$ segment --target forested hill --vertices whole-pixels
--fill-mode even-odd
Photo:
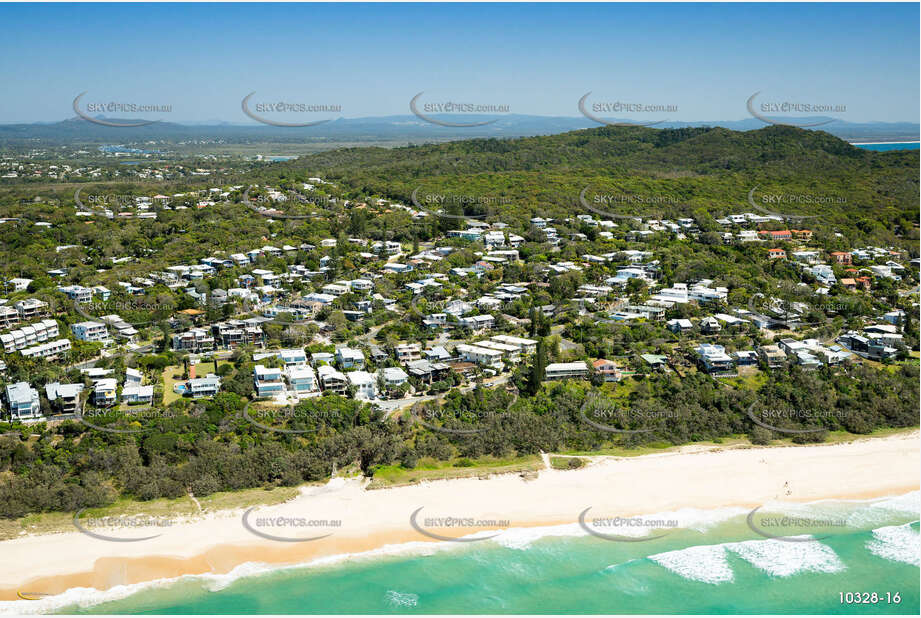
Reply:
[[[371,194],[408,202],[414,189],[503,198],[503,216],[561,215],[579,208],[578,193],[591,184],[592,191],[661,197],[674,207],[647,212],[642,207],[629,214],[673,216],[688,215],[702,209],[717,217],[746,207],[748,192],[757,185],[759,192],[789,195],[806,195],[827,201],[821,204],[791,203],[783,211],[789,214],[822,215],[837,225],[861,227],[866,233],[875,228],[884,236],[887,230],[911,230],[918,210],[919,151],[876,152],[857,148],[829,134],[785,126],[773,126],[741,133],[721,128],[658,129],[635,127],[603,127],[555,135],[513,139],[480,139],[398,148],[352,148],[314,155],[276,166],[273,171],[284,181],[315,175],[330,179],[355,196]],[[500,213],[494,208],[486,216]]]
[[[771,126],[756,131],[738,132],[720,128],[661,129],[634,127],[606,127],[576,131],[556,135],[513,139],[478,139],[392,149],[378,148],[354,148],[327,152],[299,159],[297,165],[346,175],[361,171],[379,176],[424,176],[444,174],[538,170],[597,169],[670,172],[677,169],[701,174],[731,171],[761,171],[766,167],[777,173],[799,174],[805,171],[846,171],[877,166],[918,168],[918,151],[881,153],[857,148],[827,133],[782,126]]]

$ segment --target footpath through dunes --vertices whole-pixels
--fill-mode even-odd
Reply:
[[[735,516],[767,504],[805,503],[842,499],[865,500],[918,492],[921,467],[918,430],[830,445],[719,449],[688,448],[662,454],[633,457],[603,457],[577,470],[542,469],[535,479],[512,475],[431,482],[368,492],[365,480],[335,478],[324,486],[304,487],[297,498],[281,504],[259,508],[248,514],[250,525],[273,525],[262,529],[273,536],[293,539],[289,542],[260,538],[242,526],[242,510],[222,511],[160,527],[156,539],[138,542],[105,542],[77,532],[40,536],[28,536],[0,543],[5,559],[0,566],[0,585],[3,600],[16,599],[19,591],[57,594],[78,586],[102,589],[188,574],[225,574],[246,563],[300,564],[324,557],[375,550],[394,544],[433,542],[409,524],[414,512],[427,531],[453,537],[495,533],[500,530],[563,526],[580,536],[579,515],[589,507],[593,517],[633,517],[652,514],[676,519],[679,528],[701,510],[727,509]],[[115,534],[140,536],[137,530],[114,530]],[[444,517],[463,523],[443,528]],[[301,521],[317,522],[311,526],[298,526]],[[297,541],[322,536],[309,542]]]

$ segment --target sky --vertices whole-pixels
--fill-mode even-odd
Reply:
[[[170,106],[168,112],[102,115],[190,122],[253,123],[241,110],[241,99],[253,91],[249,109],[266,102],[338,105],[338,113],[260,114],[279,119],[408,115],[410,99],[424,91],[417,105],[446,101],[503,107],[511,113],[579,117],[578,100],[589,91],[588,107],[605,101],[671,107],[666,112],[609,113],[597,115],[687,121],[750,119],[745,101],[757,91],[756,105],[786,102],[831,105],[837,112],[825,114],[848,121],[919,121],[919,4],[804,4],[211,4],[0,4],[0,79],[5,91],[0,100],[0,122],[60,121],[74,116],[74,97],[86,91],[81,103],[112,102]]]

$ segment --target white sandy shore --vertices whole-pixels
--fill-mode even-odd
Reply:
[[[918,491],[921,462],[918,431],[883,438],[871,438],[838,445],[710,450],[687,448],[665,454],[626,458],[596,458],[592,465],[576,471],[543,470],[537,479],[528,481],[516,475],[429,482],[414,486],[368,491],[359,480],[336,479],[326,486],[306,488],[299,497],[284,504],[259,508],[247,519],[252,528],[270,535],[299,539],[333,533],[324,539],[308,542],[284,542],[262,538],[247,530],[241,522],[242,511],[217,513],[195,521],[156,528],[91,530],[126,539],[161,534],[155,539],[136,542],[106,542],[78,532],[17,538],[0,543],[0,599],[15,599],[18,591],[54,594],[79,586],[101,589],[187,574],[225,573],[246,562],[293,564],[322,557],[371,550],[388,544],[435,540],[416,532],[410,524],[411,513],[422,507],[416,522],[435,533],[456,538],[486,528],[425,526],[425,520],[436,516],[508,521],[513,528],[578,522],[579,513],[592,506],[592,517],[672,512],[685,508],[753,507],[775,501],[810,501],[835,498],[869,498]],[[256,520],[265,516],[341,521],[341,527],[263,526]]]

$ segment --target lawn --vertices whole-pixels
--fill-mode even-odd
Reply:
[[[162,374],[163,390],[163,405],[166,407],[183,396],[173,391],[175,384],[184,382],[186,380],[181,379],[183,372],[183,366],[169,366],[164,369]],[[206,362],[202,362],[196,365],[196,376],[201,377],[209,373],[213,373],[214,369],[213,360]],[[233,366],[229,360],[218,360],[218,368],[227,365]],[[177,379],[172,376],[181,376]]]

